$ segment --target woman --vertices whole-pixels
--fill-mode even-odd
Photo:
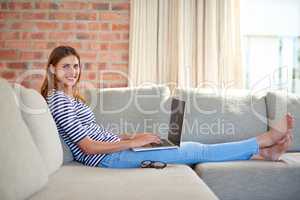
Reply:
[[[141,162],[145,160],[159,161],[167,163],[192,164],[203,162],[258,159],[273,160],[278,160],[281,155],[287,150],[293,140],[292,131],[294,120],[292,116],[288,114],[281,119],[274,128],[269,131],[252,138],[236,142],[217,144],[203,144],[195,142],[182,142],[181,148],[176,149],[135,152],[130,150],[131,148],[138,147],[153,143],[160,143],[160,139],[157,135],[149,133],[143,133],[135,134],[131,137],[124,135],[116,135],[104,129],[101,125],[97,124],[94,115],[91,110],[85,103],[77,88],[80,79],[81,71],[80,58],[77,52],[72,47],[64,46],[59,46],[52,51],[49,58],[47,66],[47,75],[41,89],[41,93],[47,102],[58,129],[60,135],[69,147],[73,155],[75,160],[89,166],[93,166],[115,168],[132,168],[139,167]]]

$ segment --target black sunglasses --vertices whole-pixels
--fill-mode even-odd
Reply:
[[[162,169],[166,167],[167,165],[166,163],[158,161],[145,160],[141,162],[140,167],[143,168],[149,168]]]

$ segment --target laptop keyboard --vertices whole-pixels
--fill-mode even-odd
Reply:
[[[175,146],[167,140],[165,139],[161,139],[161,143],[160,144],[152,143],[151,144],[152,147],[156,147],[169,146]]]

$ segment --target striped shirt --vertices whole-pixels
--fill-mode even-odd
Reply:
[[[113,142],[120,141],[120,138],[116,135],[106,130],[105,130],[103,126],[97,124],[95,117],[91,109],[85,104],[81,101],[67,95],[62,91],[54,90],[47,96],[46,100],[57,127],[59,133],[61,137],[68,146],[72,153],[75,160],[89,166],[98,166],[99,162],[104,158],[106,154],[86,154],[81,150],[77,144],[79,141],[88,136],[91,139],[95,141],[109,142]]]

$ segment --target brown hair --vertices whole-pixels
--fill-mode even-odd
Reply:
[[[53,89],[57,89],[57,83],[58,81],[55,75],[50,72],[50,67],[51,65],[56,66],[57,63],[63,58],[71,55],[75,56],[78,59],[79,63],[79,67],[80,65],[80,57],[78,53],[77,53],[75,49],[69,46],[57,46],[51,53],[49,57],[46,69],[46,75],[40,90],[41,95],[46,99],[47,96],[49,92]],[[78,100],[79,99],[84,102],[86,102],[86,101],[79,91],[78,84],[80,80],[81,72],[81,67],[80,67],[80,71],[79,76],[77,81],[73,87],[73,94],[74,98]]]

